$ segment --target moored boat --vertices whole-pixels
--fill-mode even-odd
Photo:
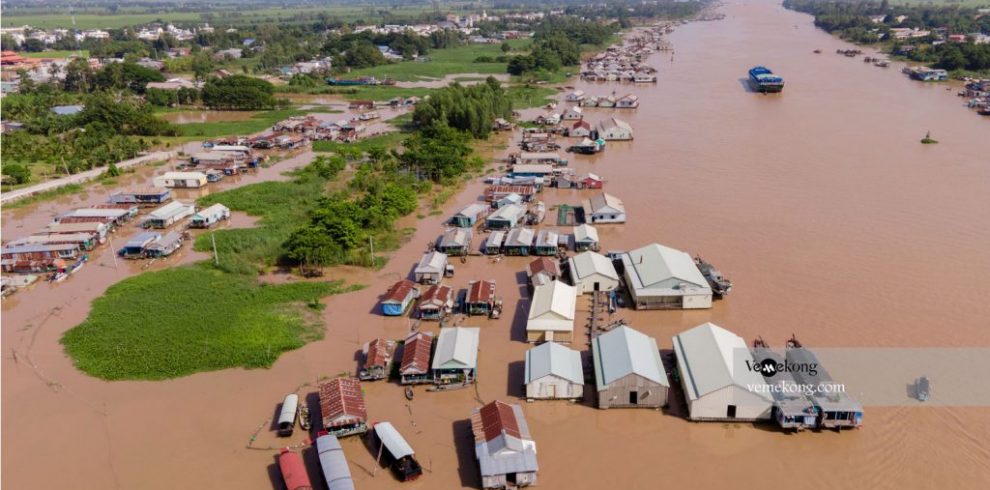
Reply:
[[[700,256],[696,256],[694,260],[697,267],[709,284],[715,297],[722,298],[731,291],[732,285],[731,281],[726,278],[711,264],[703,260]]]
[[[763,93],[774,93],[781,92],[784,87],[784,82],[783,78],[773,73],[770,69],[763,66],[757,66],[749,69],[749,80],[754,90]]]

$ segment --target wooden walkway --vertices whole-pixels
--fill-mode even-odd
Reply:
[[[613,320],[613,315],[609,311],[609,305],[610,301],[608,292],[600,291],[595,291],[591,297],[590,311],[586,325],[586,334],[588,337],[588,343],[590,346],[592,340],[599,335],[622,325],[626,325],[626,321],[622,319]]]

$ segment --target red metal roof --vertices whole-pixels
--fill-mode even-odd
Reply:
[[[431,354],[433,339],[432,333],[424,332],[417,332],[407,338],[404,344],[402,360],[400,368],[400,373],[405,374],[423,374],[428,372]]]
[[[553,277],[559,277],[561,274],[559,263],[556,261],[546,257],[541,257],[529,263],[528,267],[529,275],[533,276],[541,272],[545,272]]]
[[[484,406],[480,410],[480,415],[479,419],[473,428],[476,441],[489,441],[503,434],[511,436],[520,439],[522,438],[517,420],[512,406],[499,400],[496,400]]]
[[[304,463],[300,455],[287,449],[283,449],[278,459],[279,468],[288,490],[312,490],[312,484],[309,479]]]
[[[320,407],[325,428],[351,424],[367,421],[367,412],[360,382],[357,378],[337,378],[329,382],[321,384],[319,388]]]
[[[389,361],[391,357],[392,351],[387,340],[379,338],[373,340],[369,343],[364,367],[367,368],[373,366],[385,366]]]
[[[495,282],[488,280],[479,280],[471,283],[467,301],[470,303],[489,303],[494,300]]]
[[[446,285],[432,285],[426,292],[421,295],[419,304],[421,308],[426,305],[431,305],[436,307],[440,307],[450,301],[452,297],[453,291],[451,287]]]
[[[384,297],[384,301],[388,301],[403,302],[410,292],[412,290],[417,288],[417,284],[409,280],[401,280],[393,285],[388,291]]]

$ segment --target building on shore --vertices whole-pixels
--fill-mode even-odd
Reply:
[[[598,397],[598,408],[603,409],[622,407],[642,407],[659,409],[667,404],[668,398],[669,382],[661,360],[656,340],[627,326],[623,325],[595,337],[592,341],[592,353],[596,386]]]
[[[750,421],[770,419],[773,399],[759,370],[754,368],[755,362],[744,340],[735,334],[711,323],[705,323],[674,336],[673,345],[677,361],[677,367],[686,401],[690,419],[698,421]]]
[[[621,257],[624,269],[625,283],[632,297],[634,308],[639,309],[689,309],[710,308],[712,304],[712,291],[708,282],[703,276],[690,255],[675,249],[654,243],[625,253]]]
[[[538,468],[536,446],[530,434],[521,406],[496,400],[472,411],[471,422],[475,443],[475,453],[479,466],[481,477],[481,486],[485,489],[504,489],[536,485]]]
[[[563,399],[578,400],[583,398],[584,388],[584,376],[580,352],[568,348],[555,342],[546,342],[526,351],[524,380],[527,400],[548,399]]]

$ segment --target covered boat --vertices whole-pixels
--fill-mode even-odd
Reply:
[[[763,66],[757,66],[749,69],[749,80],[754,90],[763,93],[772,93],[781,92],[784,86],[784,82],[783,78],[773,73],[770,69]]]
[[[294,393],[286,396],[282,404],[277,424],[278,436],[285,437],[292,435],[298,411],[298,395]]]
[[[374,426],[373,436],[376,441],[380,446],[381,453],[388,463],[397,478],[401,481],[411,481],[417,479],[422,473],[422,468],[415,458],[413,449],[390,422],[380,422]]]
[[[312,490],[313,486],[309,479],[302,457],[298,453],[293,452],[286,448],[282,448],[278,460],[279,468],[286,486],[287,490]]]
[[[329,490],[354,490],[355,488],[349,469],[344,451],[336,437],[325,432],[321,432],[316,441],[316,447],[322,470],[326,484]]]

